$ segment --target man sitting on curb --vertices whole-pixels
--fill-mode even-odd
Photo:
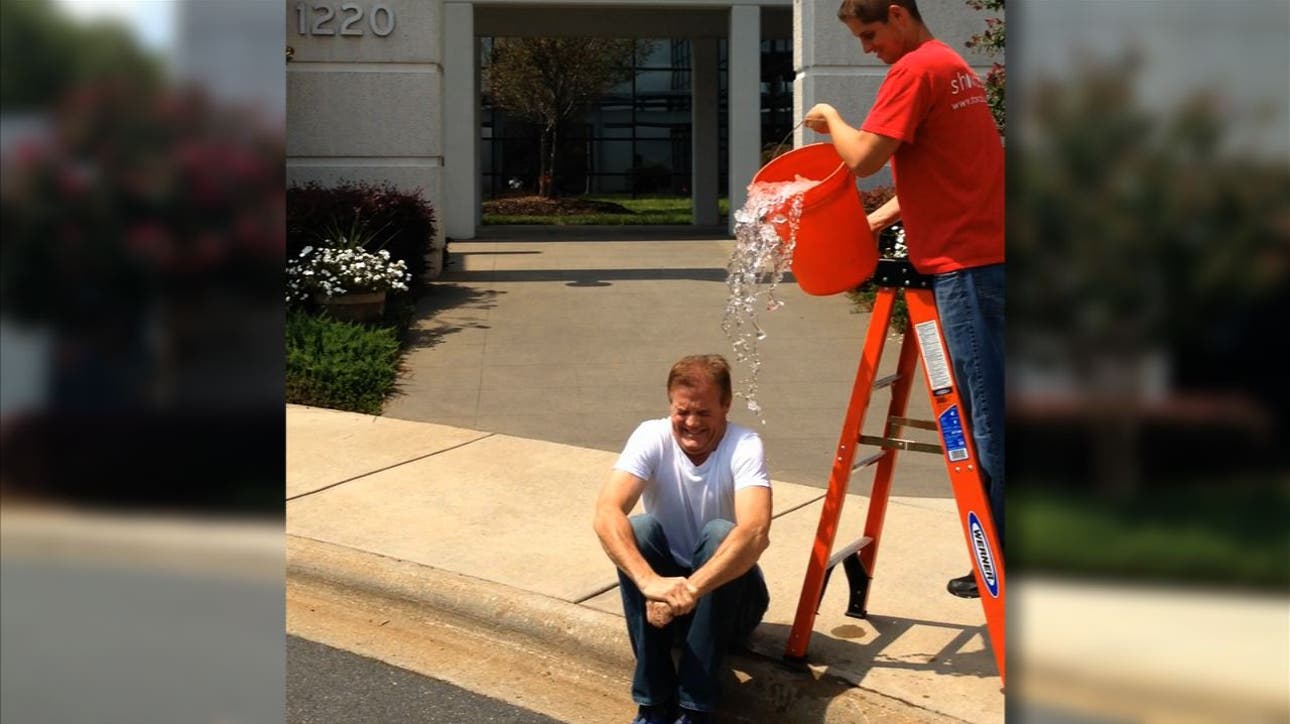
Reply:
[[[729,364],[719,354],[684,357],[671,368],[667,383],[671,417],[642,422],[628,441],[598,499],[593,526],[607,554],[617,567],[629,637],[636,659],[632,695],[640,710],[632,724],[707,722],[718,700],[722,657],[729,647],[743,643],[763,617],[770,599],[757,560],[769,544],[772,498],[761,438],[753,431],[727,422],[732,396]],[[678,638],[685,640],[678,669],[672,662],[672,644]],[[643,494],[644,514],[627,517]]]

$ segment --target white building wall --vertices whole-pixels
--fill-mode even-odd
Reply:
[[[386,183],[404,190],[420,189],[436,210],[438,222],[430,256],[429,276],[438,276],[445,233],[443,183],[443,120],[444,75],[442,58],[443,4],[440,0],[363,0],[340,2],[289,0],[286,4],[286,43],[294,52],[287,66],[287,183],[314,181],[330,186],[344,181]]]

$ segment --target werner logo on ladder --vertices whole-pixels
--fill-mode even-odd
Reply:
[[[1001,677],[1005,676],[1005,567],[973,443],[969,421],[963,411],[929,278],[916,273],[907,261],[880,260],[873,280],[879,287],[833,466],[793,625],[785,653],[786,660],[804,662],[815,617],[833,568],[842,563],[848,580],[850,596],[846,615],[865,618],[870,583],[874,578],[876,562],[898,449],[938,453],[945,460],[984,608],[990,641]],[[876,464],[863,537],[833,551],[834,543],[851,473]],[[880,379],[876,377],[895,303],[899,293],[904,294],[910,320],[900,350],[896,374]],[[935,421],[910,420],[905,414],[916,366],[920,358]],[[860,435],[873,390],[891,387],[891,399],[882,437]],[[916,442],[897,437],[906,426],[939,431],[941,445]],[[856,461],[857,448],[861,445],[877,445],[879,451]]]

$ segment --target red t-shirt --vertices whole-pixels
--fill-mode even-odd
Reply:
[[[931,39],[893,63],[861,130],[902,140],[893,157],[892,166],[911,263],[922,273],[938,273],[1004,262],[1004,149],[980,80],[960,56],[941,41]]]

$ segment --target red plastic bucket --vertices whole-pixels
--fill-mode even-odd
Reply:
[[[791,268],[797,283],[804,292],[814,295],[831,295],[852,289],[871,277],[875,270],[878,258],[877,244],[869,228],[855,176],[837,154],[831,143],[817,143],[795,149],[770,161],[753,177],[753,182],[794,182],[798,175],[807,179],[820,179],[819,183],[804,193]],[[791,232],[789,223],[774,224],[781,239],[788,244]],[[789,204],[785,204],[777,212],[787,217]]]

